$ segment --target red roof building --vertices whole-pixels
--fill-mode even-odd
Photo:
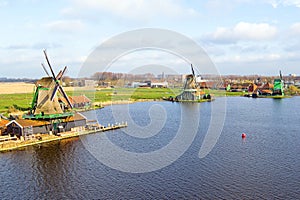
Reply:
[[[273,90],[274,89],[274,85],[270,83],[267,83],[263,85],[260,87],[260,89],[265,90]]]
[[[75,96],[69,97],[69,99],[71,103],[74,108],[83,108],[91,106],[91,100],[87,97],[85,95],[81,95],[79,96]],[[68,104],[65,98],[59,98],[59,101],[63,102],[65,105],[69,105]]]
[[[258,86],[256,84],[252,83],[251,83],[248,88],[248,92],[250,93],[254,93],[258,88]]]

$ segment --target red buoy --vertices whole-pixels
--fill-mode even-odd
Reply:
[[[244,133],[242,133],[242,138],[246,138],[246,134]]]

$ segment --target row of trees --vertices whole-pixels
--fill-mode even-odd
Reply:
[[[95,74],[91,76],[91,79],[95,80],[104,81],[113,81],[121,79],[135,80],[142,79],[140,80],[149,79],[154,79],[156,78],[154,74],[150,73],[140,74],[130,74],[122,73],[104,72],[96,72]]]

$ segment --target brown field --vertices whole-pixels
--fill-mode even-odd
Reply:
[[[9,83],[4,82],[6,83],[0,83],[0,94],[6,94],[23,93],[33,93],[34,89],[34,84],[26,83],[22,82],[12,83],[7,82]]]
[[[2,82],[4,83],[0,83],[0,94],[9,94],[26,93],[33,93],[34,91],[34,84],[30,83],[18,82]],[[91,88],[79,87],[64,87],[64,90],[67,91],[72,91],[77,90],[75,91],[82,90],[86,90]]]

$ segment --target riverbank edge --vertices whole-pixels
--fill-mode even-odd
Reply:
[[[8,152],[24,148],[26,147],[38,145],[46,143],[50,143],[50,142],[63,140],[65,139],[78,137],[90,134],[98,133],[102,132],[109,131],[122,128],[126,128],[127,126],[127,124],[121,124],[119,125],[111,126],[98,129],[88,130],[86,130],[78,132],[73,132],[63,133],[63,135],[58,136],[54,136],[54,138],[48,138],[44,140],[32,140],[32,142],[23,144],[22,143],[21,141],[20,144],[17,144],[16,142],[16,146],[5,148],[0,147],[0,153]]]

